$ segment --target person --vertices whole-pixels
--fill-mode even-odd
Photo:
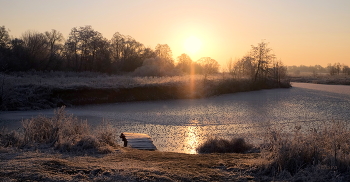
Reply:
[[[127,143],[128,143],[126,138],[124,134],[122,133],[121,132],[120,138],[122,138],[122,140],[124,143],[124,147],[127,147]]]

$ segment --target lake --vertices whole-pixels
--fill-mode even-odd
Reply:
[[[195,148],[209,137],[222,137],[226,138],[239,137],[244,137],[255,143],[261,141],[263,134],[270,128],[276,127],[287,131],[293,129],[296,125],[300,125],[304,127],[323,124],[336,120],[340,120],[350,122],[350,86],[328,85],[301,83],[292,83],[293,88],[287,89],[275,89],[255,91],[222,95],[208,98],[191,100],[175,100],[139,102],[107,104],[83,106],[66,108],[67,113],[71,113],[82,119],[87,119],[91,125],[96,126],[104,120],[109,121],[118,128],[118,133],[125,132],[130,132],[145,133],[151,136],[159,151],[164,151],[188,153],[196,153]],[[4,126],[10,129],[17,129],[20,125],[21,120],[33,117],[39,114],[49,116],[53,116],[53,109],[48,110],[0,112],[0,126]]]

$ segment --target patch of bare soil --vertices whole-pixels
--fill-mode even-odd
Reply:
[[[242,154],[188,154],[153,151],[144,151],[128,148],[119,148],[114,152],[110,154],[101,154],[81,155],[65,153],[59,153],[49,150],[31,150],[27,151],[9,148],[2,148],[0,151],[0,181],[254,181],[259,180],[252,175],[257,165],[264,163],[260,158],[258,153]]]

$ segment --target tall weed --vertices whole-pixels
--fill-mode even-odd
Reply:
[[[0,137],[2,146],[9,146],[9,144],[4,144],[3,140],[4,140],[12,136],[13,139],[9,140],[17,146],[24,146],[28,147],[33,146],[44,146],[53,147],[58,150],[72,152],[98,152],[107,153],[112,152],[114,148],[118,146],[116,142],[116,129],[109,123],[105,122],[101,125],[96,127],[93,131],[86,121],[82,121],[72,115],[67,114],[64,106],[55,110],[55,115],[51,118],[43,116],[39,116],[22,121],[22,132],[20,135],[15,133],[11,135],[7,133],[6,137]]]
[[[346,174],[350,172],[350,131],[349,126],[346,122],[338,121],[334,121],[330,122],[326,122],[321,125],[310,127],[300,126],[296,126],[292,133],[284,132],[280,129],[270,129],[265,136],[265,141],[261,148],[263,158],[270,160],[269,165],[265,166],[265,172],[275,175],[281,174],[287,172],[292,175],[300,175],[301,172],[312,169],[317,169],[319,173],[329,172],[331,171],[342,174]]]

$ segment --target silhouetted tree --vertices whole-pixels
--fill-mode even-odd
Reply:
[[[27,31],[22,35],[23,45],[24,47],[27,52],[28,56],[27,57],[24,61],[26,61],[27,69],[41,70],[45,70],[45,69],[49,55],[48,43],[45,35],[42,33],[37,32],[33,31]]]
[[[10,42],[10,37],[8,32],[5,27],[6,26],[0,26],[0,48],[7,48]]]
[[[279,83],[281,83],[281,79],[285,78],[286,77],[287,69],[283,64],[282,61],[276,61],[278,62],[273,62],[273,65],[270,72],[270,76]]]
[[[343,65],[342,68],[342,72],[345,74],[350,75],[350,67],[346,65]]]
[[[8,63],[9,53],[10,37],[8,32],[5,27],[6,26],[0,26],[0,71],[3,71],[8,69]]]
[[[142,55],[141,53],[142,59],[143,60],[149,58],[153,58],[157,57],[157,56],[154,50],[148,47],[146,49],[145,47],[142,51]]]
[[[111,46],[112,62],[117,66],[117,70],[124,72],[130,72],[135,70],[136,68],[141,66],[144,59],[149,58],[149,54],[152,54],[150,49],[146,49],[143,45],[130,36],[125,36],[121,34],[117,31],[113,36],[111,40]]]
[[[109,58],[105,57],[110,56],[108,52],[109,45],[108,40],[104,38],[100,32],[93,30],[91,26],[84,26],[86,27],[73,28],[70,33],[68,39],[65,44],[65,52],[67,60],[69,65],[73,67],[74,70],[79,71],[97,71],[102,68],[95,67],[102,59],[104,63],[110,62]]]
[[[201,58],[197,61],[198,65],[202,66],[201,67],[201,73],[205,76],[205,80],[209,74],[211,74],[218,73],[219,67],[220,66],[217,61],[209,57],[203,57]]]
[[[138,76],[174,76],[179,74],[176,70],[173,64],[172,64],[167,60],[163,58],[157,57],[153,58],[151,58],[145,59],[142,66],[136,69],[133,73],[133,75]]]
[[[337,75],[335,74],[339,75],[342,69],[342,67],[340,63],[335,63],[332,65],[333,64],[328,64],[328,65],[327,67],[330,75]]]
[[[177,57],[177,63],[176,67],[184,73],[189,74],[191,74],[192,61],[190,57],[186,54],[181,54],[181,55]]]
[[[156,55],[161,58],[166,59],[172,60],[172,52],[170,48],[167,44],[157,44],[156,48],[155,49]]]
[[[48,45],[49,53],[49,55],[46,67],[44,68],[47,70],[58,70],[59,68],[59,63],[60,65],[62,61],[61,57],[61,53],[63,48],[63,43],[62,45],[63,39],[63,35],[59,31],[52,29],[51,32],[47,31],[45,33],[46,40]]]
[[[9,51],[7,62],[8,70],[13,71],[27,71],[28,69],[28,67],[26,59],[29,57],[28,52],[25,48],[24,45],[24,41],[21,39],[15,38],[10,41],[10,53]]]
[[[254,80],[255,81],[268,78],[267,77],[269,68],[269,64],[275,59],[275,55],[272,53],[272,49],[270,48],[268,48],[268,44],[264,42],[262,42],[257,45],[259,46],[252,46],[251,50],[249,54],[250,57],[253,58],[253,65],[255,69]]]
[[[167,44],[157,44],[156,49],[155,47],[155,52],[158,57],[169,62],[170,64],[174,64],[174,62],[172,56],[172,52],[170,48]]]
[[[234,74],[236,77],[237,78],[243,78],[241,77],[250,78],[254,78],[255,71],[253,63],[253,58],[249,56],[245,56],[237,61],[234,65]]]

